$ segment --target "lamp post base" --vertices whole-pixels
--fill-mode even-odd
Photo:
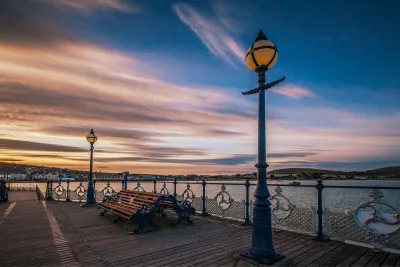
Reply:
[[[97,207],[97,203],[95,202],[93,203],[85,203],[79,206],[82,208],[87,207]]]
[[[247,253],[242,253],[240,254],[240,258],[245,261],[254,262],[260,264],[264,264],[269,265],[274,263],[284,258],[284,255],[278,254],[274,254],[273,256],[267,257],[262,257],[254,255],[253,255],[249,252],[245,252]]]

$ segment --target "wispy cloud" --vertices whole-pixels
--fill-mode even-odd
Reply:
[[[229,28],[232,24],[228,24],[226,20],[222,21],[218,18],[218,13],[214,16],[200,12],[188,4],[181,3],[173,5],[173,9],[182,21],[184,23],[197,35],[208,49],[216,56],[221,58],[230,64],[234,66],[237,64],[238,60],[242,62],[244,61],[244,50],[242,47],[229,32]]]
[[[39,1],[57,6],[62,7],[66,7],[74,9],[79,11],[86,12],[91,12],[95,10],[101,10],[101,9],[105,10],[109,9],[110,10],[115,10],[123,12],[133,12],[138,10],[137,6],[134,6],[132,3],[125,0],[67,0],[39,0]]]
[[[300,99],[306,97],[316,97],[316,95],[310,90],[309,89],[294,85],[286,85],[275,88],[272,88],[271,91],[278,94],[286,96],[292,98],[296,99]]]

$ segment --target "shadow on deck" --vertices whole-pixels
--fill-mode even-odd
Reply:
[[[159,230],[137,235],[130,235],[133,226],[126,221],[112,222],[110,216],[101,217],[97,208],[80,208],[78,203],[27,201],[35,198],[33,192],[11,192],[10,197],[11,203],[0,205],[0,266],[166,266],[255,266],[238,260],[234,256],[247,250],[251,243],[251,228],[227,221],[222,221],[198,216],[194,218],[195,223],[191,226],[184,223],[174,227],[175,214],[169,213],[167,218],[156,218],[161,227]],[[276,266],[400,266],[400,255],[385,252],[377,253],[369,249],[333,241],[322,243],[313,240],[313,237],[284,231],[274,232],[273,240],[275,249],[286,256]]]

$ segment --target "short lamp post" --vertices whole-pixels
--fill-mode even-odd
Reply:
[[[266,162],[266,127],[265,104],[265,90],[283,81],[285,77],[267,84],[265,82],[265,72],[274,65],[277,59],[278,51],[276,47],[272,42],[268,40],[264,33],[260,30],[258,35],[254,43],[247,52],[245,59],[246,63],[249,68],[257,73],[258,77],[258,87],[246,92],[242,95],[259,94],[258,109],[258,163],[254,166],[258,169],[257,184],[254,195],[255,198],[253,212],[253,224],[252,245],[247,253],[240,254],[244,257],[263,264],[270,264],[282,258],[284,255],[277,254],[273,248],[271,218],[271,203],[269,199],[270,195],[267,185],[267,170],[268,165]]]
[[[94,144],[98,139],[93,130],[92,128],[90,132],[86,137],[86,139],[90,144],[90,168],[88,185],[87,192],[86,191],[87,195],[86,203],[80,206],[82,207],[87,207],[96,204],[94,188],[93,183],[93,154]]]

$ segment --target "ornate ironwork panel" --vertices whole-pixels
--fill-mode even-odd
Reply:
[[[115,190],[110,186],[110,182],[107,182],[107,184],[105,188],[101,191],[103,194],[103,196],[110,196],[115,193]]]
[[[53,190],[53,192],[55,195],[57,199],[58,200],[62,199],[66,199],[66,191],[62,184],[61,185],[61,181],[59,181],[57,185]]]
[[[186,190],[182,193],[182,199],[180,200],[185,200],[189,202],[189,203],[193,203],[194,199],[195,199],[195,195],[193,191],[190,189],[190,185],[188,182]]]
[[[342,240],[352,240],[372,244],[376,250],[380,250],[386,247],[400,249],[400,219],[399,212],[392,206],[384,202],[383,198],[384,198],[383,194],[379,189],[374,189],[369,193],[370,200],[360,205],[353,210],[347,208],[343,213],[333,212],[326,208],[325,211],[326,233],[332,238]]]
[[[287,197],[282,194],[283,190],[280,186],[278,186],[274,189],[275,193],[270,197],[272,213],[276,220],[281,220],[286,218],[291,215],[292,212],[296,207]]]
[[[80,184],[75,190],[71,190],[70,193],[70,199],[72,200],[76,200],[80,202],[85,199],[86,195],[86,189],[82,184],[82,182],[80,182]]]
[[[220,216],[224,218],[231,218],[235,219],[244,220],[245,218],[245,202],[244,200],[240,202],[238,201],[232,200],[230,203],[229,207],[224,209],[217,199],[217,198],[210,199],[206,197],[207,212],[210,214]]]
[[[165,195],[169,195],[170,194],[168,188],[167,189],[166,184],[164,181],[162,189],[160,191],[161,194]]]
[[[213,200],[206,197],[206,201],[207,213],[214,215],[220,216],[224,218],[229,218],[241,220],[245,220],[245,201],[235,201],[232,197],[228,191],[226,191],[226,186],[223,184],[221,187],[221,191],[217,193]]]
[[[141,185],[139,181],[137,184],[137,186],[132,190],[135,191],[140,191],[145,192],[145,190]]]
[[[302,233],[309,234],[316,234],[316,209],[313,205],[308,208],[305,207],[299,208],[294,204],[293,204],[289,198],[284,195],[281,187],[277,186],[274,191],[276,192],[270,197],[271,205],[271,211],[272,215],[271,219],[273,228],[278,229]],[[254,202],[252,199],[250,202],[250,219],[252,222],[253,216],[253,212]]]

